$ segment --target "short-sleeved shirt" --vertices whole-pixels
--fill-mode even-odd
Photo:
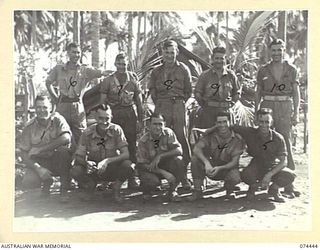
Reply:
[[[163,132],[162,133],[159,138],[160,139],[155,140],[152,136],[150,132],[148,132],[142,136],[140,140],[138,141],[137,156],[137,162],[141,164],[147,164],[151,163],[154,158],[158,155],[165,152],[171,151],[171,150],[176,148],[181,147],[181,145],[178,141],[174,132],[169,128],[164,128]]]
[[[102,76],[102,71],[98,70],[85,66],[81,65],[77,65],[75,69],[70,69],[68,63],[61,65],[56,65],[50,72],[47,78],[47,82],[54,83],[58,87],[60,94],[61,94],[70,98],[80,98],[84,95],[85,91],[88,86],[90,81],[94,79]]]
[[[222,137],[216,132],[211,133],[201,138],[197,144],[201,144],[204,145],[204,150],[205,148],[207,152],[209,152],[211,158],[215,161],[219,161],[230,162],[234,156],[239,156],[244,152],[245,148],[245,143],[241,136],[233,131],[231,131],[230,137],[224,138]]]
[[[240,86],[235,73],[231,70],[224,68],[222,74],[221,79],[213,68],[212,68],[205,71],[199,76],[198,81],[195,88],[195,93],[199,93],[202,98],[204,102],[213,101],[224,102],[232,100],[234,96],[240,93]]]
[[[104,137],[98,134],[97,129],[97,124],[93,124],[84,131],[80,138],[80,140],[75,154],[80,156],[87,157],[87,159],[92,161],[99,162],[105,158],[112,157],[116,156],[120,154],[120,149],[128,145],[126,138],[122,129],[119,125],[111,123],[108,128],[105,136]]]
[[[148,86],[149,90],[155,89],[156,95],[156,99],[169,99],[175,97],[182,98],[186,100],[190,97],[192,92],[191,83],[191,74],[189,69],[184,63],[176,61],[176,62],[170,70],[169,72],[166,72],[164,63],[157,67],[152,71],[150,81]]]
[[[257,83],[261,88],[261,96],[269,95],[273,95],[275,96],[279,95],[283,95],[292,96],[293,92],[293,85],[298,84],[298,75],[297,70],[295,66],[290,64],[285,60],[283,67],[283,72],[281,76],[280,82],[277,81],[273,75],[272,70],[273,62],[270,62],[260,68],[257,75]]]
[[[65,133],[69,133],[71,136],[71,131],[69,126],[64,117],[59,114],[56,112],[50,116],[48,124],[46,127],[40,125],[36,117],[29,122],[24,129],[22,134],[22,138],[20,146],[21,149],[28,152],[33,148],[40,148],[50,143]],[[64,148],[71,146],[70,145],[66,145],[59,147]]]
[[[136,75],[132,72],[126,72],[126,82],[122,83],[118,80],[115,73],[112,74],[103,80],[100,86],[100,92],[107,95],[107,102],[111,107],[118,106],[130,106],[134,104],[134,101],[137,95],[141,94],[141,88]]]
[[[271,163],[271,164],[275,163],[275,160],[283,156],[287,156],[287,150],[285,142],[283,136],[279,133],[274,130],[270,130],[269,137],[265,138],[260,135],[258,128],[247,127],[237,126],[233,126],[233,130],[241,135],[245,141],[247,145],[247,153],[253,157],[260,159],[264,163]]]

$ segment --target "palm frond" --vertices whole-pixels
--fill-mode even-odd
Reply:
[[[244,105],[239,99],[231,109],[232,114],[234,114],[234,116],[236,124],[240,125],[241,126],[253,126],[254,116],[254,107],[252,106],[248,106]]]

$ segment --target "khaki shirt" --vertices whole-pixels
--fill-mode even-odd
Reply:
[[[241,136],[231,131],[231,136],[227,138],[223,138],[216,132],[211,133],[207,135],[206,135],[199,140],[198,144],[203,144],[205,149],[209,152],[210,156],[214,161],[218,161],[220,160],[226,162],[230,162],[234,156],[239,156],[244,152],[245,148],[245,143]]]
[[[82,98],[83,95],[89,84],[92,79],[98,78],[102,76],[102,71],[98,70],[85,66],[77,65],[76,69],[71,69],[68,67],[68,63],[61,65],[56,65],[50,72],[47,78],[47,82],[54,83],[58,87],[60,94],[64,95],[70,98]]]
[[[192,92],[191,83],[191,74],[189,69],[186,65],[181,62],[176,61],[175,65],[172,68],[169,72],[166,72],[164,64],[157,67],[152,71],[150,80],[148,88],[151,90],[155,88],[156,95],[156,99],[166,99],[174,97],[179,97],[186,100],[190,97]]]
[[[48,125],[45,128],[38,123],[37,118],[32,119],[26,126],[23,131],[22,136],[20,147],[23,150],[29,152],[33,148],[40,148],[50,143],[65,133],[69,133],[71,136],[71,131],[69,126],[64,117],[59,114],[56,112],[50,116]],[[70,146],[70,145],[61,146],[59,147],[66,148]]]
[[[107,102],[111,107],[118,106],[130,106],[134,104],[135,99],[142,91],[136,75],[132,72],[127,72],[127,79],[125,83],[121,84],[117,78],[115,72],[103,80],[100,86],[100,92],[107,95]]]
[[[111,123],[107,130],[105,137],[100,136],[97,132],[97,124],[93,124],[84,131],[80,138],[79,144],[75,154],[84,157],[88,157],[87,160],[91,160],[96,162],[100,162],[100,161],[110,157],[115,157],[113,156],[121,155],[119,149],[128,145],[124,134],[122,129],[119,125]]]
[[[281,95],[293,96],[293,84],[298,84],[298,76],[297,69],[292,65],[285,61],[283,71],[281,78],[279,83],[275,78],[272,73],[272,62],[270,62],[259,69],[257,76],[257,83],[261,88],[261,95],[263,96],[268,95],[272,95],[276,96]]]
[[[159,139],[156,140],[152,138],[152,136],[150,132],[148,132],[142,136],[140,140],[138,141],[137,156],[137,163],[143,164],[147,164],[151,163],[154,158],[158,155],[162,153],[167,152],[171,150],[176,148],[181,147],[181,145],[178,141],[174,132],[169,128],[164,128],[164,129]]]
[[[218,75],[215,70],[212,68],[205,71],[199,76],[198,81],[195,88],[195,93],[199,93],[202,98],[204,102],[212,101],[216,101],[220,102],[227,101],[231,101],[235,95],[240,94],[240,85],[234,72],[225,68],[224,67],[223,72],[220,79]]]

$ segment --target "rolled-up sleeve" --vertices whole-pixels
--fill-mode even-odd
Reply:
[[[77,149],[75,153],[75,154],[79,156],[86,157],[87,151],[87,137],[85,133],[83,133],[80,138]]]
[[[140,164],[147,164],[151,161],[149,161],[147,146],[146,143],[145,143],[141,141],[138,142],[137,153],[137,163]]]

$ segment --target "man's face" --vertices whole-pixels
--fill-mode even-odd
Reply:
[[[270,49],[271,55],[272,60],[275,62],[281,62],[283,58],[284,53],[284,49],[282,45],[280,44],[275,44],[277,45],[272,45]]]
[[[45,101],[40,100],[35,103],[35,110],[37,118],[37,119],[45,121],[46,120],[48,120],[51,114],[51,110],[52,106],[49,100],[43,100]]]
[[[213,66],[217,69],[222,69],[224,67],[225,63],[225,54],[223,53],[214,53],[213,57],[212,58],[212,62]]]
[[[77,64],[80,58],[80,51],[79,47],[71,47],[67,53],[69,58],[69,61],[75,64]]]
[[[178,55],[177,48],[174,46],[170,46],[163,50],[163,59],[165,63],[173,63],[176,61],[177,53]]]
[[[223,132],[221,133],[228,131],[228,130],[230,126],[230,122],[227,116],[218,116],[217,119],[216,124],[219,132]]]
[[[118,59],[117,61],[116,59],[115,65],[117,69],[117,71],[122,73],[127,71],[128,61],[125,59]]]
[[[163,132],[164,126],[164,120],[160,118],[152,118],[151,120],[150,127],[150,131],[153,136],[158,136]]]
[[[272,116],[269,114],[265,114],[263,115],[259,115],[258,118],[258,122],[259,130],[264,134],[270,133],[269,132],[269,131],[272,125]]]
[[[111,123],[112,115],[110,111],[106,111],[101,109],[98,109],[96,113],[96,118],[97,124],[100,129],[105,130],[109,127],[110,123]]]

